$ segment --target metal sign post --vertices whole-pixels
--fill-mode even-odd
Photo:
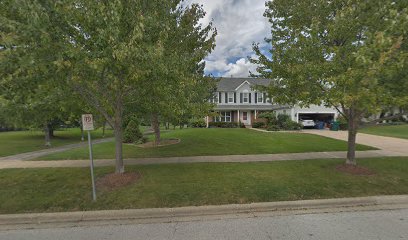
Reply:
[[[85,114],[83,115],[82,116],[83,130],[88,132],[88,142],[89,146],[90,166],[91,173],[92,187],[92,191],[93,201],[96,201],[96,190],[94,176],[94,165],[92,151],[92,147],[91,136],[90,131],[94,130],[93,122],[93,118],[91,114]]]

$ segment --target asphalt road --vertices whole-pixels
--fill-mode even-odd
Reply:
[[[0,240],[15,240],[26,239],[35,240],[39,239],[44,240],[75,240],[84,239],[88,240],[119,239],[129,240],[166,239],[188,240],[201,239],[229,239],[234,240],[241,239],[245,240],[254,239],[269,240],[274,239],[318,239],[327,240],[352,239],[365,240],[382,239],[386,240],[395,239],[408,239],[408,209],[401,210],[390,210],[324,213],[296,215],[255,217],[243,216],[236,218],[229,218],[218,220],[207,220],[165,223],[133,224],[101,223],[106,225],[74,227],[67,227],[61,228],[50,226],[45,229],[25,229],[0,231]]]

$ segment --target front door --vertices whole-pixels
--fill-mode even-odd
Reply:
[[[250,112],[248,111],[244,111],[242,112],[242,116],[241,120],[243,124],[244,123],[246,125],[251,125],[251,119]]]

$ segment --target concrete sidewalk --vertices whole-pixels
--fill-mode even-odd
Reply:
[[[88,146],[88,142],[87,141],[83,141],[83,142],[72,144],[65,145],[57,147],[53,147],[46,149],[30,152],[13,155],[4,157],[0,157],[0,163],[3,161],[24,160],[29,160],[54,153],[62,152],[64,151],[82,147]],[[111,137],[112,138],[107,138],[92,140],[92,144],[96,144],[113,141],[115,139]]]
[[[49,224],[60,227],[67,226],[94,225],[110,223],[117,220],[118,224],[129,223],[147,223],[192,221],[221,219],[241,217],[244,215],[248,217],[269,216],[296,214],[304,214],[328,212],[360,211],[373,210],[408,209],[408,195],[396,195],[394,196],[379,196],[348,198],[309,200],[270,202],[263,203],[239,204],[212,206],[208,206],[169,208],[137,209],[115,210],[90,211],[72,212],[42,213],[18,214],[0,215],[0,230],[30,228],[40,228]]]
[[[126,165],[139,165],[162,164],[191,163],[233,163],[256,162],[263,162],[282,161],[297,160],[320,159],[345,159],[347,152],[345,151],[340,151],[336,152],[319,152],[299,153],[277,154],[242,155],[207,156],[175,157],[153,158],[124,159]],[[85,167],[89,166],[90,162],[89,160],[64,160],[42,161],[3,160],[5,161],[0,161],[0,169],[17,168],[46,168],[81,167]],[[368,151],[360,151],[356,152],[357,159],[358,158],[387,157],[406,156],[401,154],[380,150],[372,150]],[[99,167],[104,166],[115,166],[115,159],[99,159],[94,161],[95,166]]]

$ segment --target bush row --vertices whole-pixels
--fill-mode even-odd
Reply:
[[[239,123],[239,124],[235,122],[210,122],[209,125],[209,127],[222,128],[236,128],[240,127],[241,128],[245,128],[245,125],[243,123]]]
[[[291,130],[299,130],[303,128],[303,126],[299,123],[292,121],[288,115],[277,115],[273,112],[266,112],[259,115],[259,118],[263,118],[266,119],[266,122],[256,122],[251,125],[255,128],[264,128],[269,131]]]

